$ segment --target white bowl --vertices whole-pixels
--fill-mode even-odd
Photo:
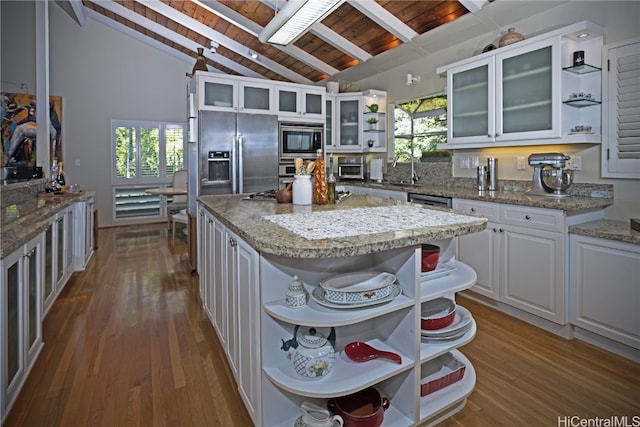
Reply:
[[[343,304],[360,303],[368,301],[373,301],[385,298],[389,296],[397,286],[395,275],[387,272],[359,272],[355,273],[350,273],[333,276],[319,283],[319,285],[324,292],[324,298],[331,303]]]

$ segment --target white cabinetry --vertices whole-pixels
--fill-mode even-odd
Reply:
[[[276,111],[280,120],[287,120],[324,123],[325,119],[325,99],[326,89],[315,86],[297,85],[290,84],[290,85],[275,85]]]
[[[94,227],[93,221],[94,221],[93,213],[94,209],[94,196],[88,196],[86,200],[74,203],[72,208],[73,212],[73,226],[74,230],[73,237],[73,267],[74,271],[79,271],[84,270],[92,255],[93,255],[94,241],[93,231]]]
[[[563,143],[597,143],[601,142],[599,110],[601,87],[599,73],[590,77],[582,77],[582,68],[572,66],[572,52],[582,49],[597,71],[601,57],[597,50],[602,44],[602,32],[589,23],[584,22],[570,26],[439,68],[438,73],[447,72],[447,89],[449,94],[448,117],[448,149],[498,146],[537,145],[555,143],[561,138]],[[590,28],[591,36],[579,42],[575,35],[586,28]],[[574,132],[575,126],[591,126],[593,133]]]
[[[326,129],[327,128],[325,144],[327,151],[357,152],[386,152],[386,92],[374,90],[369,90],[364,92],[327,95],[327,109],[331,103],[331,110],[332,123],[327,117]],[[378,104],[378,110],[374,113],[367,107],[373,104]],[[368,123],[376,120],[375,124]]]
[[[9,411],[42,347],[42,331],[41,284],[43,276],[43,264],[44,260],[43,245],[44,234],[40,234],[1,261],[2,273],[0,284],[0,377],[2,384],[0,392],[0,414],[3,422]]]
[[[202,207],[199,207],[199,247],[201,256],[200,293],[205,309],[219,338],[238,386],[239,392],[251,417],[256,425],[261,425],[260,419],[261,413],[260,329],[259,318],[260,314],[258,268],[258,254],[248,245],[229,230]]]
[[[456,341],[422,344],[419,335],[420,306],[422,302],[442,296],[454,297],[455,292],[472,286],[476,277],[472,269],[455,261],[449,261],[457,268],[453,275],[421,284],[419,279],[420,247],[411,247],[365,255],[333,259],[302,260],[268,255],[261,256],[260,279],[263,305],[262,318],[263,414],[262,425],[277,426],[291,426],[300,414],[300,405],[306,401],[325,406],[329,398],[346,395],[373,386],[390,401],[390,406],[384,415],[384,425],[405,426],[438,422],[461,409],[475,384],[475,373],[471,364],[456,348],[472,339],[475,334],[475,327]],[[402,294],[385,304],[354,310],[339,310],[323,307],[311,298],[304,308],[291,309],[285,305],[284,298],[288,284],[296,274],[310,293],[320,280],[336,274],[371,269],[394,272],[402,289]],[[283,341],[291,340],[295,325],[336,329],[336,359],[333,369],[326,378],[314,381],[306,380],[295,373],[288,355],[281,349]],[[467,370],[462,381],[435,394],[420,398],[421,367],[425,362],[450,351],[467,364]],[[380,359],[365,363],[352,362],[342,354],[345,345],[354,341],[364,341],[380,349],[392,351],[402,356],[402,363],[396,365]]]
[[[198,85],[197,97],[199,110],[240,112],[257,114],[261,113],[270,114],[275,113],[274,94],[274,87],[271,82],[258,79],[242,78],[235,76],[213,76],[196,73]]]
[[[570,322],[576,326],[631,347],[640,350],[640,312],[637,308],[640,304],[640,246],[629,243],[615,241],[579,235],[570,234],[570,285],[571,309]],[[636,358],[640,353],[636,352]]]

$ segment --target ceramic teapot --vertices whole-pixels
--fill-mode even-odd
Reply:
[[[324,377],[329,374],[333,367],[335,359],[335,352],[334,348],[336,339],[335,330],[332,326],[328,336],[324,335],[318,328],[310,327],[301,327],[297,324],[294,329],[294,334],[293,338],[287,341],[283,340],[281,349],[288,352],[290,355],[294,370],[297,374],[306,379],[319,379]]]
[[[308,402],[303,402],[301,406],[302,414],[296,421],[294,425],[296,427],[342,427],[344,424],[343,418],[339,415],[332,415],[330,411],[312,403]]]

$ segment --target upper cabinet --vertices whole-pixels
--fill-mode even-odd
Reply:
[[[209,73],[196,72],[197,84],[197,104],[199,110],[220,111],[259,114],[269,114],[278,115],[280,121],[299,121],[324,123],[325,117],[325,88],[311,85],[291,84],[260,79],[235,76],[217,75]]]
[[[280,119],[285,120],[290,119],[296,121],[315,122],[324,123],[325,117],[325,96],[326,90],[320,87],[301,85],[277,85],[275,89],[276,93],[276,105],[277,113]]]
[[[335,151],[360,153],[365,152],[386,152],[386,91],[369,90],[362,92],[347,93],[332,95],[327,95],[327,109],[332,108],[327,113],[327,119],[325,124],[326,150],[330,152]]]
[[[582,31],[595,29],[591,23],[583,22],[462,61],[438,69],[438,73],[446,72],[448,100],[448,140],[447,149],[501,146],[536,145],[566,143],[597,143],[601,141],[600,130],[600,108],[601,100],[600,55],[597,51],[602,44],[602,37],[591,35],[580,42],[576,35]],[[593,61],[587,64],[573,66],[573,54],[577,51],[583,51],[582,58]]]

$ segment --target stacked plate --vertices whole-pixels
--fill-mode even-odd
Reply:
[[[318,304],[332,308],[349,308],[364,307],[379,304],[390,301],[399,295],[401,291],[395,275],[387,272],[358,272],[343,274],[331,277],[319,283],[319,286],[314,289],[311,296]]]
[[[421,329],[421,336],[423,341],[443,341],[454,340],[461,337],[472,328],[472,317],[470,312],[465,308],[459,305],[456,305],[455,313],[455,317],[453,321],[449,326],[435,330],[429,330]]]

